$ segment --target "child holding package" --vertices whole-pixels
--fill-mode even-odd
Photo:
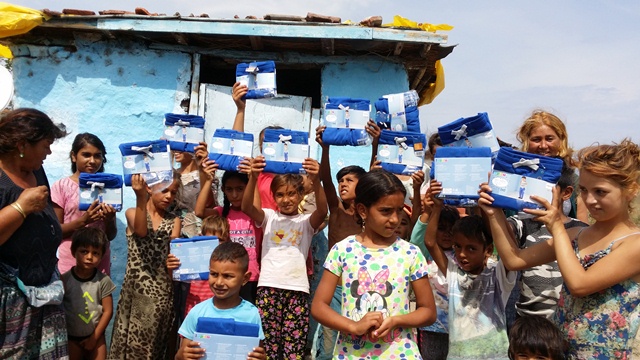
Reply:
[[[518,285],[520,295],[514,306],[518,316],[533,315],[543,316],[550,320],[553,320],[556,310],[563,281],[557,262],[553,261],[546,264],[523,269],[519,278]],[[545,224],[535,220],[531,215],[519,213],[507,219],[516,241],[520,248],[526,248],[547,240],[552,237]],[[577,184],[577,175],[572,167],[565,164],[557,184],[559,188],[563,202],[570,199]],[[562,211],[562,202],[558,209],[562,222],[570,237],[574,236],[584,227],[589,226],[579,220],[566,216]]]
[[[241,290],[241,297],[255,305],[259,272],[258,251],[262,242],[262,229],[256,226],[250,217],[241,210],[242,199],[249,180],[248,174],[236,171],[225,171],[221,181],[224,198],[222,207],[206,208],[207,194],[201,193],[196,204],[196,216],[205,217],[213,215],[222,216],[228,223],[230,240],[244,245],[249,255],[249,269],[251,273],[251,277]],[[203,183],[205,187],[213,181],[217,167],[214,161],[206,159],[203,163],[204,178]],[[250,170],[245,161],[242,166],[246,166],[246,171]]]
[[[433,203],[429,196],[423,196],[423,212],[418,219],[413,229],[410,242],[418,247],[427,260],[430,284],[432,288],[437,312],[437,320],[432,325],[418,329],[420,352],[424,360],[443,360],[447,358],[449,342],[448,325],[448,313],[449,309],[448,286],[445,273],[440,272],[437,265],[433,260],[425,244],[425,235]],[[460,219],[459,211],[454,207],[445,204],[441,210],[437,226],[436,243],[445,253],[448,258],[454,259],[454,254],[451,230],[456,221]]]
[[[545,208],[523,210],[545,225],[553,238],[520,250],[510,238],[503,212],[490,206],[493,202],[490,187],[486,183],[481,186],[479,203],[487,215],[499,254],[509,269],[520,270],[557,260],[564,284],[561,290],[556,313],[556,318],[564,337],[569,343],[568,356],[573,359],[596,359],[631,358],[640,319],[640,228],[631,220],[630,209],[640,187],[640,147],[626,138],[620,144],[592,146],[578,151],[580,195],[594,221],[590,226],[582,228],[574,237],[568,234],[559,211],[561,200],[559,188],[555,186],[552,204],[540,197],[531,197]]]
[[[76,265],[60,276],[65,289],[64,302],[68,333],[69,355],[69,360],[92,359],[106,359],[107,351],[104,332],[113,315],[113,303],[112,294],[116,287],[110,277],[97,270],[99,265],[107,249],[108,241],[106,234],[98,228],[90,227],[84,227],[75,231],[72,237],[71,252],[76,260]]]
[[[167,262],[170,240],[180,237],[181,227],[180,218],[166,210],[173,202],[180,185],[178,174],[174,173],[173,181],[168,187],[163,182],[149,187],[140,174],[132,175],[132,188],[136,195],[136,207],[127,209],[125,214],[127,221],[127,230],[128,258],[126,270],[118,305],[109,355],[111,359],[131,358],[136,359],[161,359],[165,357],[169,336],[169,332],[174,320],[172,281],[170,273],[167,269]]]
[[[199,343],[193,340],[198,319],[202,317],[215,318],[230,318],[240,322],[250,323],[259,325],[260,346],[255,348],[247,356],[247,360],[262,360],[267,358],[262,343],[264,336],[259,311],[255,306],[240,297],[239,293],[243,284],[247,282],[250,276],[248,269],[248,254],[243,246],[237,243],[227,241],[220,244],[213,252],[210,259],[210,271],[208,283],[211,291],[215,296],[196,305],[188,313],[178,332],[182,337],[180,348],[176,356],[176,360],[191,359],[198,359],[205,356],[206,349],[201,348]]]
[[[348,237],[332,247],[325,263],[325,271],[312,303],[312,314],[317,321],[340,332],[334,352],[334,358],[383,359],[400,358],[421,359],[414,328],[431,324],[436,318],[435,306],[427,275],[426,262],[418,248],[397,237],[396,232],[404,206],[405,188],[396,176],[383,170],[373,170],[359,178],[356,188],[355,206],[362,225],[361,233]],[[341,312],[337,313],[329,306],[338,283],[345,289]],[[411,287],[416,295],[416,311],[410,311],[408,294]]]
[[[449,307],[449,346],[448,359],[507,359],[508,345],[505,310],[505,306],[515,283],[516,273],[507,271],[501,260],[486,266],[493,251],[493,240],[481,217],[476,215],[464,217],[456,221],[452,229],[453,247],[455,254],[455,261],[446,256],[445,251],[437,245],[437,233],[443,200],[436,197],[442,190],[442,184],[432,179],[428,193],[434,203],[429,223],[425,235],[425,243],[439,270],[445,275],[448,285]]]
[[[263,155],[251,160],[251,174],[242,200],[242,211],[263,228],[264,234],[262,250],[261,273],[258,283],[257,302],[262,318],[265,331],[265,348],[269,359],[301,358],[304,354],[306,340],[309,329],[309,294],[310,288],[305,265],[313,235],[324,222],[327,211],[327,203],[318,177],[319,163],[311,158],[304,159],[303,167],[312,180],[316,198],[316,210],[310,214],[299,214],[298,208],[303,196],[303,181],[301,176],[296,174],[276,175],[271,183],[271,191],[279,211],[260,208],[260,202],[256,192],[258,175],[262,173],[266,163]]]

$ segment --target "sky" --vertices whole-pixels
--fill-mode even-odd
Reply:
[[[116,9],[133,11],[136,5],[153,12],[171,15],[178,12],[182,15],[207,13],[211,18],[232,18],[235,14],[243,18],[248,15],[284,14],[304,16],[309,12],[337,16],[357,22],[371,15],[382,15],[384,23],[391,22],[394,15],[400,15],[415,21],[437,24],[445,23],[455,27],[447,32],[449,45],[457,44],[455,51],[442,61],[445,70],[446,88],[430,105],[421,107],[421,119],[428,132],[436,131],[438,127],[462,117],[472,116],[480,112],[487,112],[499,137],[506,141],[516,143],[515,134],[519,125],[535,108],[549,111],[560,117],[567,125],[570,145],[576,149],[596,143],[618,142],[625,137],[640,142],[640,67],[637,60],[640,56],[640,1],[575,0],[563,1],[540,0],[534,1],[482,1],[332,0],[328,1],[282,0],[244,1],[113,0],[106,2],[79,0],[19,0],[12,3],[37,9],[61,10],[67,8],[98,10]]]

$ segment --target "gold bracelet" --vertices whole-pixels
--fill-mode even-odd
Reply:
[[[19,203],[17,201],[11,204],[11,206],[23,216],[23,219],[26,219],[26,214]]]

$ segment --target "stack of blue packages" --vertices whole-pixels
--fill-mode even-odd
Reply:
[[[347,145],[352,146],[367,145],[371,143],[371,137],[365,130],[368,121],[370,117],[371,105],[369,100],[365,99],[338,97],[329,98],[325,105],[324,118],[324,124],[326,127],[322,135],[322,140],[324,144],[342,146]]]
[[[247,99],[258,99],[275,97],[277,94],[275,61],[263,61],[261,62],[241,63],[236,66],[236,81],[248,87],[248,91],[245,97]]]
[[[413,90],[403,93],[386,95],[375,102],[376,112],[376,123],[383,129],[396,131],[421,132],[420,126],[419,111],[417,106],[419,98],[416,92]]]
[[[119,148],[123,157],[122,161],[123,165],[124,182],[126,186],[131,186],[131,178],[133,174],[141,174],[148,186],[152,186],[162,182],[171,184],[173,177],[169,146],[168,141],[160,140],[143,141],[119,144]]]
[[[265,172],[280,174],[285,174],[289,173],[296,174],[304,174],[305,170],[302,167],[302,162],[309,157],[308,133],[303,131],[297,131],[286,129],[266,129],[264,133],[263,152],[266,162]]]
[[[79,180],[79,210],[86,211],[95,200],[99,200],[100,203],[105,203],[111,205],[117,211],[122,211],[122,189],[123,181],[122,176],[118,174],[98,173],[93,174],[89,173],[80,173]]]
[[[245,157],[252,158],[253,150],[253,134],[241,132],[230,129],[216,129],[213,136],[209,158],[213,160],[217,163],[220,170],[231,171],[237,171],[240,163]]]
[[[494,199],[493,206],[511,210],[520,211],[526,208],[541,208],[540,204],[533,201],[529,196],[534,195],[542,197],[551,203],[553,196],[553,188],[560,178],[564,164],[563,160],[559,158],[553,158],[519,151],[503,146],[498,152],[489,182],[492,191],[491,195]]]
[[[442,184],[443,191],[437,197],[443,199],[445,204],[458,207],[471,207],[477,205],[478,191],[480,184],[487,181],[488,174],[491,172],[491,149],[487,147],[472,148],[466,147],[440,147],[436,152],[432,168],[432,177]]]
[[[424,163],[424,150],[426,146],[426,138],[424,134],[411,132],[401,132],[386,130],[382,130],[380,137],[378,146],[377,159],[381,161],[381,167],[391,173],[403,175],[410,175],[419,170],[422,170]]]
[[[185,152],[194,153],[197,145],[204,140],[204,131],[205,119],[197,115],[181,114],[166,113],[164,123],[166,127],[164,134],[165,139],[169,141],[170,150]]]
[[[479,113],[475,116],[466,118],[462,118],[438,128],[438,132],[440,136],[443,146],[464,147],[489,147],[494,157],[498,150],[500,148],[487,113]]]

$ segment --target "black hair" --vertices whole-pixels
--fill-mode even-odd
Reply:
[[[223,175],[221,180],[223,195],[223,205],[222,216],[226,218],[228,216],[231,206],[231,204],[224,193],[224,187],[227,180],[232,179],[237,179],[241,181],[246,185],[249,181],[248,175],[246,174],[235,171],[225,171]]]
[[[394,174],[382,169],[375,169],[366,173],[360,177],[355,189],[356,195],[355,204],[361,204],[368,208],[385,196],[391,195],[399,192],[403,194],[403,198],[406,197],[406,189],[400,180]],[[363,219],[359,219],[359,223],[361,223]]]
[[[570,186],[576,189],[578,181],[578,176],[573,167],[568,164],[563,159],[563,165],[560,178],[557,183],[561,190],[565,190],[566,188]]]
[[[431,135],[430,136],[428,140],[428,151],[431,153],[432,157],[435,153],[435,149],[434,151],[435,146],[443,146],[440,136],[438,132],[436,132]]]
[[[479,241],[486,247],[492,245],[493,241],[492,237],[490,233],[486,227],[483,220],[481,216],[475,215],[471,215],[469,216],[463,217],[456,221],[452,229],[453,234],[459,233],[467,238],[471,239],[475,239]]]
[[[443,225],[447,226],[452,228],[456,221],[460,220],[460,214],[456,208],[450,205],[444,205],[441,210],[438,225],[439,229]]]
[[[63,124],[56,124],[44,113],[38,110],[30,108],[21,108],[4,113],[0,119],[0,154],[8,154],[18,149],[18,144],[25,141],[32,145],[44,139],[56,140],[65,136],[68,134]]]
[[[102,152],[102,163],[100,167],[97,172],[104,172],[104,165],[107,161],[106,154],[107,154],[106,149],[103,143],[96,135],[89,133],[79,133],[74,139],[70,153],[70,158],[72,154],[77,157],[78,153],[81,149],[87,145],[91,145],[95,147]],[[75,173],[77,169],[76,163],[72,161],[71,166],[72,173]]]
[[[359,166],[355,165],[352,165],[344,167],[337,172],[336,176],[336,180],[339,181],[345,176],[349,174],[353,174],[354,175],[359,179],[362,175],[366,174],[366,170],[363,168]]]
[[[565,352],[567,349],[567,344],[559,329],[549,320],[541,316],[522,316],[517,319],[512,326],[509,332],[509,358],[513,360],[518,353],[527,353],[533,355],[548,357],[553,360],[566,360]]]
[[[249,256],[244,246],[241,244],[230,241],[225,242],[221,243],[216,247],[212,253],[210,258],[210,262],[217,261],[225,261],[237,263],[245,274],[248,270]]]
[[[86,247],[84,248],[92,247],[101,249],[103,255],[106,253],[108,240],[106,235],[104,231],[99,228],[93,227],[83,227],[76,230],[73,234],[71,240],[71,253],[75,255],[76,250],[81,247]]]

